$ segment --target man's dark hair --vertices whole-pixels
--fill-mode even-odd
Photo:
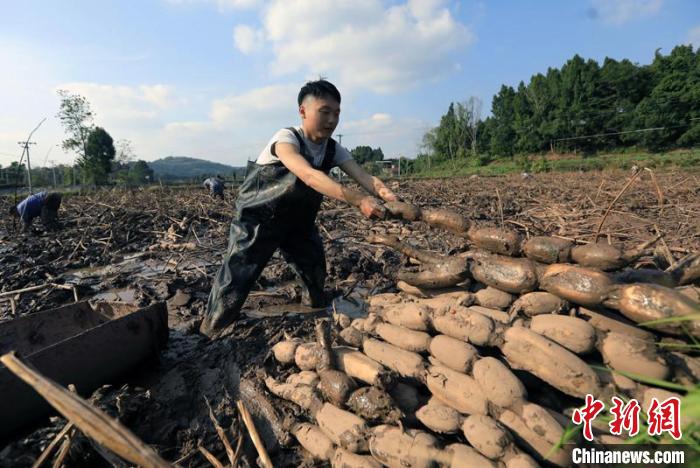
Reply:
[[[15,205],[11,205],[8,210],[10,215],[13,216],[19,216],[19,214]]]
[[[341,101],[341,96],[337,88],[331,83],[323,78],[320,78],[319,80],[307,82],[300,90],[298,96],[298,105],[301,105],[304,99],[307,95],[311,95],[317,98],[334,98],[339,104]]]

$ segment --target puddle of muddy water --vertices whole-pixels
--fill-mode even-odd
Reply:
[[[97,294],[91,298],[91,300],[115,302],[137,303],[136,294],[136,290],[128,288],[124,289],[115,289],[107,291]]]
[[[328,307],[315,308],[296,303],[268,305],[255,309],[243,309],[242,313],[251,318],[261,318],[279,316],[287,314],[310,315],[331,315],[334,311],[346,315],[352,319],[366,317],[367,313],[367,305],[365,299],[367,296],[367,291],[358,289],[346,296],[337,296]]]

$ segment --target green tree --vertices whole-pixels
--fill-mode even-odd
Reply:
[[[491,154],[497,157],[508,156],[513,156],[516,137],[515,128],[515,115],[514,106],[515,92],[512,87],[503,85],[497,95],[493,97],[492,106],[492,112],[494,123],[491,135]]]
[[[379,148],[374,149],[369,146],[358,146],[351,150],[351,154],[353,158],[358,164],[362,165],[369,162],[382,161],[384,157],[383,151]]]
[[[68,137],[61,143],[64,150],[74,151],[78,156],[78,158],[84,158],[87,152],[88,137],[89,137],[94,128],[94,119],[95,115],[90,108],[90,105],[86,98],[78,94],[71,93],[70,91],[61,89],[57,91],[61,99],[60,107],[57,116],[61,122]]]
[[[78,163],[88,181],[97,185],[103,185],[108,182],[115,154],[115,150],[112,137],[101,127],[96,127],[90,134],[87,140],[84,157],[78,158]]]

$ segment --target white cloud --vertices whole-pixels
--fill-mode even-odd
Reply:
[[[637,19],[654,16],[660,11],[663,4],[663,0],[592,0],[594,16],[599,17],[605,22],[611,24],[620,25]]]
[[[289,85],[274,85],[254,89],[242,94],[228,96],[214,101],[212,105],[211,118],[214,123],[220,126],[228,125],[239,126],[258,126],[266,124],[260,122],[284,122],[288,125],[298,120],[296,98],[299,89],[298,85],[291,84]]]
[[[264,41],[264,35],[263,31],[255,29],[247,25],[239,25],[234,28],[234,33],[233,35],[235,44],[238,49],[245,54],[249,54],[262,48]]]
[[[324,75],[345,87],[365,88],[382,93],[401,91],[446,75],[454,70],[453,54],[473,42],[473,35],[467,27],[456,20],[442,0],[411,0],[400,5],[386,6],[379,0],[340,0],[334,3],[323,0],[273,0],[262,16],[265,35],[271,43],[275,58],[270,68],[277,74],[300,72],[313,76]]]
[[[383,113],[376,113],[368,117],[345,122],[341,120],[341,127],[336,133],[343,134],[342,142],[344,146],[351,149],[359,145],[367,145],[382,148],[386,158],[391,158],[399,156],[414,157],[424,134],[431,125],[426,122],[411,118],[395,118],[391,114]]]
[[[154,120],[161,117],[163,111],[172,107],[180,101],[175,98],[172,87],[160,84],[152,85],[128,86],[78,82],[60,84],[55,89],[65,89],[83,96],[87,99],[97,116],[97,123],[104,119],[111,123],[126,123],[135,120]]]
[[[694,46],[696,50],[700,49],[700,25],[698,25],[690,30],[688,34],[688,43],[692,44]]]

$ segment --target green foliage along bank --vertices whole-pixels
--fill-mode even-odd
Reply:
[[[527,164],[520,155],[573,153],[578,157],[629,150],[640,151],[646,154],[672,151],[681,148],[691,148],[700,144],[700,51],[694,51],[692,46],[677,46],[666,56],[657,51],[650,65],[639,65],[626,60],[605,59],[602,64],[576,55],[560,68],[552,68],[532,76],[528,83],[520,82],[517,87],[503,85],[492,101],[491,115],[481,120],[478,99],[472,98],[464,102],[452,103],[438,125],[423,136],[423,152],[416,158],[416,172],[427,173],[446,165],[453,171],[471,167],[481,167],[493,161],[510,161],[512,165],[525,168]]]

